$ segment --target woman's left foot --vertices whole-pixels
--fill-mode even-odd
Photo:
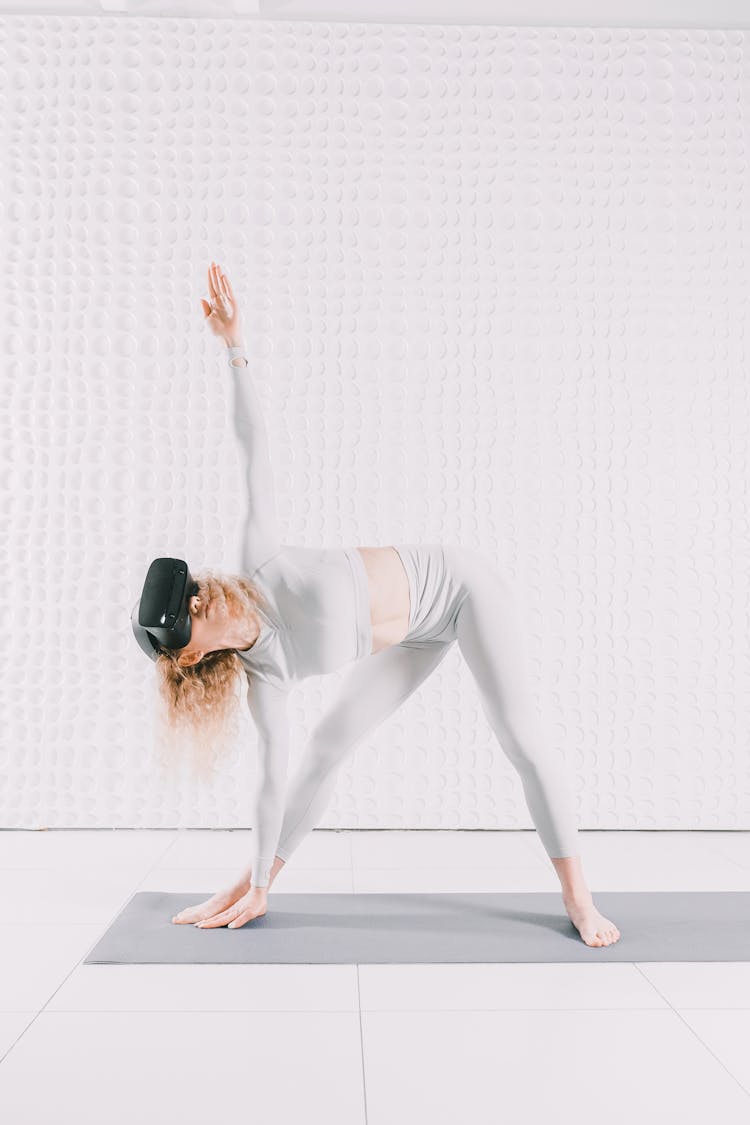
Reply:
[[[591,897],[586,900],[579,900],[567,899],[563,896],[566,910],[573,924],[578,930],[583,941],[590,946],[607,946],[617,941],[621,936],[619,930],[613,922],[602,915],[595,906]]]

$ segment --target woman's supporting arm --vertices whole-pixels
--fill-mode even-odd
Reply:
[[[258,732],[258,777],[255,795],[255,815],[253,824],[254,850],[252,865],[252,887],[268,887],[283,820],[289,753],[289,727],[287,711],[287,692],[248,674],[247,700]]]
[[[242,536],[242,569],[248,577],[281,549],[278,527],[273,473],[269,455],[266,428],[244,345],[233,342],[227,349],[233,392],[233,406],[234,428],[244,460],[245,500],[245,519]]]

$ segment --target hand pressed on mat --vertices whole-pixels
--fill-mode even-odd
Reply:
[[[228,928],[237,928],[249,921],[265,914],[267,907],[267,887],[257,888],[251,887],[241,898],[227,909],[210,917],[205,918],[196,924],[199,928],[210,928],[228,925]]]
[[[232,886],[217,892],[207,900],[184,909],[171,918],[174,924],[193,924],[225,912],[234,905],[251,889],[251,879],[249,874],[242,877]]]
[[[267,895],[277,875],[287,862],[277,855],[273,860],[268,887],[251,887],[252,867],[246,868],[235,884],[229,888],[218,892],[210,898],[198,904],[186,908],[171,918],[174,924],[196,924],[204,922],[220,926],[230,924],[230,928],[237,928],[253,918],[261,916],[266,913]]]

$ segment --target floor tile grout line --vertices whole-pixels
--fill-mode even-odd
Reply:
[[[662,1007],[536,1007],[422,1008],[418,1007],[398,1008],[359,1008],[360,1013],[401,1015],[408,1014],[437,1014],[520,1013],[615,1013],[619,1015],[634,1013],[709,1011],[750,1013],[750,1008],[727,1008],[717,1007],[699,1008],[687,1007],[676,1010],[672,1004]],[[200,1008],[192,1009],[146,1008],[59,1008],[44,1013],[48,1015],[66,1014],[111,1015],[157,1015],[208,1014],[221,1015],[244,1014],[291,1015],[322,1014],[352,1015],[358,1010],[352,1007],[332,1008]],[[11,1011],[0,1014],[25,1014]]]
[[[120,903],[110,918],[103,931],[100,931],[99,936],[85,951],[82,957],[72,966],[70,970],[27,1025],[10,1045],[7,1050],[0,1055],[0,1067],[16,1045],[30,1029],[41,1013],[45,1011],[46,1007],[80,965],[102,935],[107,931],[123,908],[124,904]],[[130,898],[137,893],[138,889],[148,877],[174,843],[174,838],[166,846],[163,851],[159,851],[159,857],[147,870],[131,894]]]
[[[653,981],[651,981],[641,966],[648,962],[631,962],[641,974],[651,987],[665,1002],[704,1049],[713,1057],[750,1100],[750,1092],[709,1045],[701,1037],[682,1014],[682,1011],[695,1010],[686,1008],[681,1010],[676,1008]]]
[[[360,1044],[360,1054],[362,1074],[362,1084],[365,1125],[368,1123],[365,1053],[362,1014],[361,998],[360,979],[359,974],[360,964],[356,963],[357,1000]]]

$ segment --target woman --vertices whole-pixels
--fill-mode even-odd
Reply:
[[[474,550],[438,544],[319,550],[281,545],[276,520],[273,482],[264,425],[241,337],[238,307],[227,276],[212,262],[208,272],[209,301],[201,301],[208,327],[227,344],[235,395],[235,426],[247,455],[246,478],[248,509],[243,539],[243,579],[237,578],[233,598],[224,598],[221,585],[204,584],[190,602],[190,642],[159,657],[179,675],[201,676],[201,661],[210,669],[212,652],[239,661],[247,674],[249,706],[258,731],[260,773],[256,797],[255,852],[252,866],[234,886],[175,916],[172,922],[235,928],[266,913],[268,889],[293,851],[318,822],[330,799],[341,764],[360,740],[396,710],[435,669],[456,641],[475,680],[485,714],[502,748],[518,772],[535,826],[560,880],[566,912],[588,946],[606,946],[620,939],[619,929],[596,909],[582,873],[572,801],[562,762],[542,734],[528,686],[522,654],[522,638],[512,589],[490,560]],[[289,748],[286,702],[293,681],[331,671],[353,661],[335,703],[314,730],[295,776],[285,791]]]

